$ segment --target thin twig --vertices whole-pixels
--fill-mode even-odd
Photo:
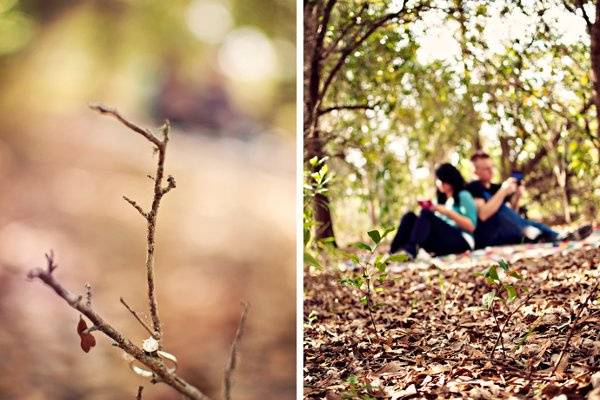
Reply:
[[[237,358],[238,348],[239,342],[242,337],[249,306],[248,303],[243,303],[243,308],[242,312],[235,336],[232,343],[230,354],[225,370],[224,375],[224,400],[231,400],[231,390],[233,382],[232,380],[232,376],[237,364]]]
[[[121,296],[120,301],[124,306],[134,317],[146,330],[150,335],[156,339],[155,331],[154,333],[150,328],[139,316],[125,301]]]
[[[510,321],[512,317],[523,305],[527,303],[532,296],[532,293],[529,293],[525,299],[513,310],[509,313],[499,333],[499,337],[501,338],[506,327]],[[496,348],[498,344],[498,338],[490,354],[490,359],[493,359],[494,353]]]
[[[502,330],[496,316],[493,308],[494,304],[492,303],[490,307],[490,310],[494,320],[498,329],[499,334],[497,339],[494,345],[494,350],[497,346],[499,340],[501,345],[501,346],[504,358],[505,356],[506,358],[506,354],[504,346],[503,339],[501,334]],[[493,350],[492,352],[490,357],[493,357]]]
[[[38,278],[49,287],[60,297],[66,301],[68,305],[78,311],[89,319],[97,329],[114,341],[116,346],[132,356],[155,374],[157,378],[190,399],[199,400],[211,400],[196,388],[179,377],[174,373],[169,371],[161,359],[153,355],[148,354],[138,347],[106,321],[92,308],[85,304],[81,296],[77,296],[63,287],[54,277],[53,272],[57,267],[52,255],[46,254],[47,264],[46,269],[38,268],[29,271],[27,277],[31,280]]]
[[[577,321],[580,319],[581,315],[586,308],[590,298],[594,295],[598,288],[600,284],[600,282],[598,282],[589,293],[584,302],[581,306],[574,320],[573,321],[565,342],[558,359],[552,371],[551,372],[550,376],[554,375],[569,345],[571,339],[575,331],[577,325]]]
[[[142,400],[142,393],[144,388],[143,386],[139,386],[138,388],[138,392],[136,398],[136,400]]]
[[[379,344],[383,353],[385,353],[385,349],[382,338],[378,330],[376,325],[375,320],[372,309],[371,288],[371,282],[370,275],[367,270],[367,266],[363,266],[363,274],[365,278],[367,287],[366,298],[367,296],[367,302],[366,307],[368,311],[371,323],[375,332]]]
[[[155,236],[158,211],[162,197],[175,186],[175,180],[170,175],[167,179],[168,186],[163,187],[164,167],[167,143],[168,143],[170,127],[168,121],[160,128],[163,137],[162,140],[156,137],[150,130],[142,128],[126,119],[117,111],[100,104],[92,104],[91,108],[103,114],[107,114],[113,116],[127,127],[143,136],[148,140],[155,145],[155,149],[158,154],[157,166],[155,174],[152,179],[154,182],[154,194],[151,206],[150,211],[146,212],[134,201],[123,197],[147,219],[147,251],[146,255],[147,289],[150,313],[156,340],[160,341],[162,334],[161,324],[159,316],[155,290],[154,254],[155,248]]]
[[[110,108],[98,103],[94,103],[89,105],[90,108],[103,114],[107,114],[112,116],[118,120],[126,126],[132,130],[140,134],[155,145],[155,146],[160,148],[162,145],[161,141],[157,138],[146,128],[142,128],[130,121],[124,118],[117,110]]]
[[[122,196],[125,201],[126,201],[133,207],[146,219],[148,218],[148,215],[138,203],[131,199],[126,196]]]

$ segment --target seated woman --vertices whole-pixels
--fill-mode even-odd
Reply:
[[[413,258],[417,255],[419,247],[437,256],[460,253],[474,248],[473,234],[477,221],[477,209],[473,198],[469,192],[464,189],[465,182],[459,171],[450,164],[446,163],[439,166],[435,172],[437,190],[437,204],[427,203],[421,203],[422,210],[419,216],[410,211],[402,217],[399,227],[390,247],[390,253],[403,251]]]

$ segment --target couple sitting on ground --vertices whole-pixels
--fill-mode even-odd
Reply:
[[[403,216],[390,248],[390,254],[402,251],[412,258],[416,257],[419,247],[437,256],[459,253],[489,246],[517,244],[527,242],[553,242],[565,240],[580,240],[592,234],[592,225],[586,225],[569,234],[562,236],[544,224],[524,218],[516,210],[524,189],[516,177],[509,178],[501,184],[491,183],[493,172],[493,164],[488,154],[478,151],[471,159],[478,179],[467,184],[458,170],[447,162],[436,169],[437,204],[427,201],[420,201],[421,210],[420,215],[410,212]]]

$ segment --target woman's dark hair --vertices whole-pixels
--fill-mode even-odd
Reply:
[[[437,179],[452,186],[453,192],[454,204],[459,207],[460,203],[459,195],[460,191],[464,190],[465,185],[465,181],[460,172],[452,165],[448,163],[444,163],[437,168],[435,172]],[[443,204],[447,199],[446,195],[438,190],[437,193],[437,200],[438,204]]]

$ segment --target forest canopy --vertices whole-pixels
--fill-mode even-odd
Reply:
[[[305,110],[304,129],[306,170],[305,181],[305,220],[320,238],[335,235],[336,240],[346,243],[372,227],[395,224],[404,210],[414,206],[418,197],[433,197],[433,169],[441,162],[453,162],[468,180],[474,177],[468,157],[480,148],[488,151],[497,166],[497,180],[507,178],[513,169],[523,171],[528,194],[529,216],[553,223],[568,223],[581,218],[594,218],[600,199],[598,162],[600,145],[591,47],[595,30],[595,5],[565,1],[355,1],[305,2],[305,67]],[[327,165],[327,183],[316,192],[315,174],[322,165]],[[326,159],[322,164],[309,163],[311,159]],[[333,224],[326,228],[328,210]]]

